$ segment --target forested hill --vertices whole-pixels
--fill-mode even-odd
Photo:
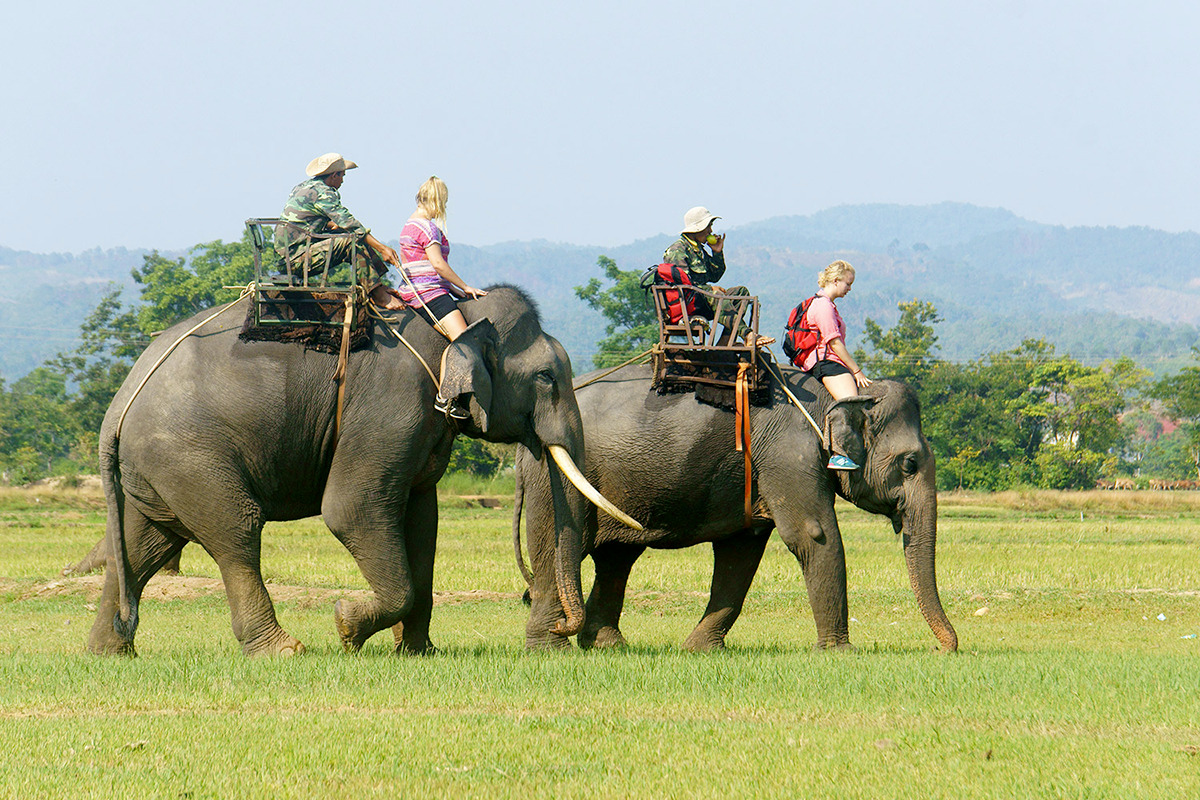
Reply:
[[[845,258],[858,268],[854,292],[838,304],[850,328],[851,347],[859,345],[863,319],[870,316],[886,328],[898,317],[897,302],[917,298],[934,302],[944,320],[937,327],[942,358],[960,360],[1016,346],[1024,338],[1044,338],[1087,364],[1125,354],[1158,371],[1180,365],[1200,339],[1200,234],[1170,233],[1143,228],[1068,228],[1030,222],[1003,210],[944,202],[933,206],[866,205],[838,207],[807,216],[780,217],[726,228],[729,272],[722,284],[746,284],[763,299],[763,330],[777,336],[791,306],[815,290],[816,271],[835,258]],[[0,374],[9,382],[58,352],[75,349],[79,325],[110,281],[132,286],[129,270],[142,264],[143,250],[90,251],[77,255],[39,255],[0,249]],[[604,320],[575,297],[574,288],[599,275],[595,260],[607,254],[624,270],[640,270],[656,262],[675,235],[666,235],[609,248],[532,241],[477,247],[455,244],[451,258],[457,270],[476,285],[507,281],[525,287],[539,302],[546,328],[564,342],[581,372],[589,367],[595,342],[604,335]]]

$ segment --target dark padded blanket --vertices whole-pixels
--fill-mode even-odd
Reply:
[[[255,324],[254,306],[251,305],[239,336],[241,341],[277,341],[298,343],[309,349],[336,354],[340,350],[345,307],[345,293],[318,291],[306,292],[262,290],[260,297],[260,324]],[[357,302],[355,308],[355,316],[351,328],[350,351],[361,349],[370,344],[374,330],[374,319],[370,316],[366,302]]]

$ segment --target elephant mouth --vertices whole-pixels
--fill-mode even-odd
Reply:
[[[642,525],[619,509],[599,492],[585,477],[574,462],[567,450],[562,445],[547,445],[548,450],[565,477],[590,501],[598,508],[628,527],[640,531],[644,529]]]

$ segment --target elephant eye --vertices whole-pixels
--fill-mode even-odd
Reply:
[[[916,474],[919,468],[918,460],[915,455],[910,453],[903,457],[901,465],[901,471],[906,475],[912,475]]]
[[[555,384],[555,375],[549,370],[541,370],[534,375],[536,380],[547,383],[551,385]]]

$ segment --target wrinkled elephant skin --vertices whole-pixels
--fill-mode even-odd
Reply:
[[[247,299],[236,308],[182,341],[155,371],[151,366],[196,320],[187,321],[161,334],[138,361],[110,407],[101,430],[101,470],[108,506],[106,581],[88,648],[97,653],[133,653],[139,599],[147,580],[188,542],[200,544],[219,565],[230,607],[234,634],[247,654],[300,653],[304,646],[280,627],[260,572],[260,539],[264,522],[320,515],[356,561],[374,593],[366,601],[339,600],[334,625],[345,649],[355,651],[376,632],[392,626],[398,651],[428,652],[437,515],[435,486],[446,466],[456,430],[433,408],[436,386],[413,352],[380,325],[368,347],[349,355],[340,430],[335,442],[336,357],[291,343],[238,341]],[[517,288],[501,287],[461,307],[472,327],[451,345],[409,310],[399,314],[394,325],[438,376],[443,349],[446,355],[442,389],[471,410],[471,419],[458,424],[464,434],[499,442],[518,442],[536,453],[556,444],[583,463],[582,429],[566,350],[542,330],[536,309]],[[555,593],[578,625],[583,613],[579,573],[585,500],[572,486],[557,486],[555,498]]]
[[[905,561],[921,611],[945,652],[957,649],[957,637],[942,608],[937,589],[934,565],[937,514],[934,457],[922,434],[916,395],[900,383],[879,380],[865,391],[874,401],[835,406],[820,383],[793,369],[782,370],[790,388],[819,426],[830,411],[835,425],[858,437],[866,461],[856,473],[833,473],[824,467],[829,456],[813,426],[775,384],[769,404],[751,408],[753,521],[746,527],[743,508],[744,456],[734,448],[734,413],[698,403],[692,394],[658,394],[652,390],[648,367],[627,367],[577,391],[587,445],[585,474],[595,487],[645,526],[645,531],[633,531],[606,517],[590,514],[583,541],[595,564],[595,577],[578,641],[582,648],[624,644],[619,624],[629,570],[646,548],[676,548],[711,542],[715,556],[709,606],[684,646],[696,650],[719,648],[740,611],[773,528],[801,564],[820,648],[850,647],[845,556],[833,502],[837,493],[865,509],[888,517],[903,536]],[[526,635],[530,646],[557,645],[547,625],[558,616],[548,599],[552,592],[551,556],[554,542],[553,503],[545,463],[522,453],[518,459],[518,510],[522,502],[527,513],[532,609]]]

